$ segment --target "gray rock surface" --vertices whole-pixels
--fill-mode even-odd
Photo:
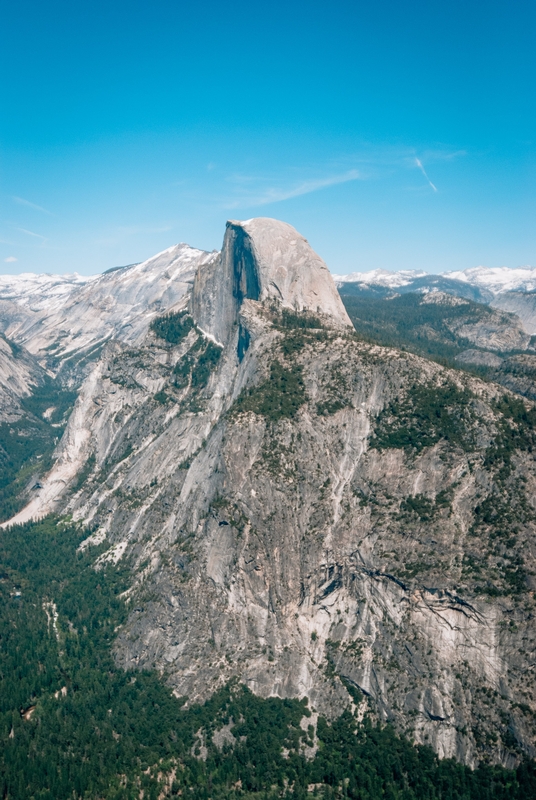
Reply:
[[[179,243],[142,263],[114,270],[89,279],[63,280],[58,276],[23,276],[18,280],[0,282],[0,316],[3,332],[11,340],[22,345],[45,365],[56,371],[66,359],[75,359],[96,349],[112,339],[133,343],[144,337],[151,319],[175,306],[191,288],[198,266],[211,259],[212,255]]]
[[[490,303],[493,307],[503,311],[516,314],[520,320],[526,333],[532,336],[536,334],[536,293],[533,291],[529,293],[517,292],[507,292],[496,296]]]
[[[330,317],[333,325],[352,326],[327,267],[298,232],[286,223],[266,218],[259,218],[244,222],[228,221],[221,254],[213,258],[206,268],[198,271],[193,291],[192,313],[199,326],[225,345],[233,334],[233,328],[237,323],[239,310],[245,298],[262,302],[272,301],[297,311],[317,312]]]
[[[20,418],[24,413],[21,407],[21,399],[28,396],[43,382],[45,375],[44,371],[33,357],[22,348],[11,343],[0,334],[0,422],[12,422]]]
[[[472,349],[469,349],[462,352],[460,355],[456,356],[455,361],[461,364],[473,364],[477,366],[494,367],[500,367],[504,359],[493,353],[485,351]]]
[[[466,340],[478,347],[497,352],[508,352],[518,350],[526,350],[531,342],[531,336],[525,332],[518,318],[512,314],[502,313],[498,311],[488,317],[476,322],[467,322],[462,319],[447,325],[456,336]]]
[[[351,702],[347,685],[360,687],[373,714],[448,756],[472,765],[482,760],[510,765],[535,752],[536,568],[536,469],[531,449],[513,449],[507,466],[494,459],[493,443],[507,422],[498,405],[506,390],[410,354],[361,342],[353,333],[324,265],[290,226],[267,219],[228,224],[222,254],[200,255],[194,280],[178,279],[186,287],[173,308],[189,310],[197,324],[175,345],[147,331],[132,341],[110,341],[84,383],[47,480],[19,521],[56,509],[91,527],[91,541],[108,543],[101,561],[124,561],[133,572],[126,598],[131,612],[114,645],[118,665],[162,670],[178,695],[201,700],[235,674],[261,696],[308,696],[316,711],[333,717]],[[202,382],[200,368],[209,351],[210,337],[224,345]],[[310,312],[288,325],[283,308]],[[435,420],[442,418],[443,434],[433,437]],[[412,446],[403,437],[416,426]],[[435,414],[435,397],[447,398]],[[429,420],[421,429],[415,418]]]

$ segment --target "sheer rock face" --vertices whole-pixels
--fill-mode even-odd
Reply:
[[[301,235],[289,224],[266,218],[259,218],[244,222],[228,221],[221,255],[206,268],[198,271],[194,285],[192,305],[194,318],[200,327],[222,343],[228,342],[238,321],[238,314],[244,300],[273,301],[298,311],[308,311],[328,316],[333,325],[352,326],[327,267]]]
[[[0,422],[13,422],[25,415],[20,403],[22,398],[30,396],[35,387],[42,383],[45,377],[45,372],[31,355],[22,348],[15,346],[0,335]]]
[[[57,453],[56,464],[29,516],[56,508],[92,527],[91,541],[109,541],[103,560],[128,562],[133,570],[129,618],[116,640],[115,653],[119,665],[163,670],[177,694],[201,700],[235,674],[261,696],[308,696],[318,712],[333,716],[351,702],[347,686],[360,687],[375,714],[446,755],[473,764],[482,758],[513,765],[522,751],[534,755],[535,662],[536,470],[530,450],[513,451],[508,469],[490,459],[490,446],[505,423],[496,404],[505,390],[415,356],[360,342],[353,334],[323,264],[291,227],[268,219],[228,224],[222,253],[205,258],[177,308],[188,308],[197,325],[175,346],[149,332],[134,348],[123,342],[109,344],[84,387]],[[435,413],[410,447],[394,434],[405,402],[425,396],[430,404],[436,395],[450,397],[448,435],[432,436]],[[287,327],[280,306],[314,311],[323,328]],[[201,381],[209,336],[222,343],[221,355]],[[411,413],[399,430],[417,425]],[[383,423],[384,444],[377,438]]]
[[[327,267],[301,235],[288,224],[270,219],[258,218],[242,223],[228,223],[238,242],[240,238],[240,232],[244,231],[251,243],[251,248],[257,268],[259,289],[259,296],[251,298],[262,300],[273,299],[298,311],[309,311],[330,316],[333,325],[352,326]]]
[[[525,332],[532,336],[536,334],[536,294],[533,290],[526,293],[513,291],[503,293],[497,296],[492,300],[491,305],[496,308],[516,315],[520,320]]]

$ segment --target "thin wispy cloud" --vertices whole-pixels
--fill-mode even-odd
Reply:
[[[260,206],[283,201],[315,192],[328,187],[357,180],[362,178],[361,173],[357,170],[353,169],[344,173],[330,176],[325,178],[304,181],[292,187],[271,187],[255,195],[248,195],[236,200],[229,204],[228,207],[241,207]]]
[[[439,149],[428,149],[421,152],[422,157],[426,162],[437,161],[451,161],[458,158],[469,155],[467,151],[462,149],[455,150]]]
[[[10,256],[4,259],[4,263],[12,263],[17,262],[18,259],[17,258],[13,256]]]
[[[430,164],[437,162],[451,162],[468,155],[467,151],[450,149],[422,149],[399,147],[371,147],[347,155],[349,165],[359,169],[362,179],[377,179],[383,177],[387,171],[396,170],[402,167],[413,169],[417,165],[421,170],[424,163]],[[421,156],[417,159],[417,151]]]
[[[420,170],[434,192],[438,192],[437,188],[432,182],[428,176],[419,158],[415,158],[415,163],[416,165]]]
[[[17,230],[22,233],[29,236],[40,239],[42,242],[46,242],[46,237],[43,236],[39,234],[24,228],[18,227]]]
[[[52,216],[53,216],[52,212],[51,212],[43,207],[29,201],[23,198],[17,196],[13,196],[13,201],[18,204],[22,205],[46,214]]]

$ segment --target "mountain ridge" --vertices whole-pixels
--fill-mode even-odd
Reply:
[[[505,267],[486,267],[481,266],[460,270],[449,271],[442,273],[426,273],[425,271],[411,270],[392,271],[379,269],[363,272],[356,272],[343,275],[332,274],[336,283],[353,283],[382,286],[393,289],[410,285],[419,279],[444,279],[467,284],[488,290],[494,295],[512,291],[533,292],[536,288],[536,268],[528,266],[515,268]]]
[[[348,686],[360,689],[377,720],[388,721],[417,742],[429,742],[439,754],[474,766],[482,760],[511,766],[536,753],[536,689],[531,670],[535,647],[533,624],[536,556],[535,407],[498,386],[409,353],[368,342],[354,332],[325,265],[291,226],[270,220],[229,223],[221,253],[204,254],[183,268],[173,304],[144,317],[139,336],[107,342],[90,367],[50,469],[31,494],[31,503],[3,527],[54,511],[72,516],[103,549],[98,564],[129,564],[128,616],[114,643],[115,662],[125,668],[161,670],[177,695],[200,701],[235,676],[262,697],[307,697],[317,711],[334,718],[353,702]]]
[[[178,303],[193,280],[198,263],[211,258],[211,254],[181,244],[170,247],[141,263],[103,274],[82,279],[78,276],[72,281],[57,281],[55,276],[39,276],[39,280],[21,279],[23,293],[16,293],[17,280],[0,282],[0,308],[3,332],[7,337],[22,345],[53,371],[66,359],[88,351],[111,339],[132,342],[145,333],[151,318]]]
[[[354,272],[345,274],[331,273],[332,277],[336,284],[352,283],[396,289],[412,285],[420,279],[435,280],[443,279],[487,290],[493,295],[511,292],[530,293],[536,291],[536,267],[489,267],[480,266],[459,270],[452,270],[442,273],[428,273],[422,270],[396,270],[376,269],[363,272]],[[0,301],[11,301],[21,305],[28,305],[37,309],[44,303],[55,297],[66,296],[77,289],[102,277],[117,272],[129,271],[145,265],[169,253],[179,249],[203,252],[208,255],[210,251],[203,251],[184,243],[170,246],[145,261],[125,266],[113,267],[101,273],[83,277],[77,273],[65,274],[35,273],[6,274],[0,275]]]

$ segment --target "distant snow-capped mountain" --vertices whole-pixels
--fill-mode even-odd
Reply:
[[[16,275],[0,275],[0,300],[10,300],[20,305],[35,309],[41,308],[58,299],[64,300],[73,290],[97,279],[100,276],[82,276],[76,273],[61,275],[23,273]]]
[[[395,272],[381,270],[333,276],[341,294],[365,297],[391,298],[401,294],[413,292],[425,294],[431,292],[445,293],[488,305],[517,315],[524,331],[532,336],[536,334],[536,268],[528,266],[519,268],[497,267],[491,268],[481,266],[473,268],[436,274],[407,270]]]
[[[200,264],[213,258],[213,254],[193,248],[185,244],[177,244],[141,263],[111,270],[100,275],[83,277],[76,274],[63,276],[29,274],[0,276],[0,332],[24,347],[49,367],[73,355],[87,352],[111,338],[133,343],[144,334],[152,318],[175,306],[182,298],[193,279]]]
[[[364,286],[379,286],[395,290],[402,287],[412,287],[417,280],[419,285],[414,287],[416,291],[426,291],[426,283],[427,279],[432,281],[440,279],[467,284],[490,292],[494,295],[512,291],[523,292],[531,292],[536,290],[536,267],[529,266],[516,268],[500,267],[491,268],[480,266],[464,270],[441,273],[437,275],[415,270],[390,271],[379,269],[363,272],[356,272],[345,275],[332,275],[337,285],[349,283],[360,284]]]
[[[448,278],[465,282],[469,284],[487,289],[495,294],[512,291],[525,292],[533,292],[536,288],[536,267],[527,266],[518,268],[496,267],[491,268],[480,266],[461,271],[455,271],[443,274]]]
[[[416,279],[428,275],[425,272],[416,270],[404,270],[393,272],[382,269],[378,269],[366,272],[356,272],[346,275],[338,275],[334,274],[333,278],[336,283],[358,283],[366,285],[382,286],[388,288],[395,289],[409,284]]]

